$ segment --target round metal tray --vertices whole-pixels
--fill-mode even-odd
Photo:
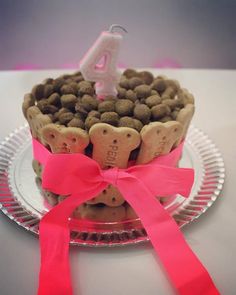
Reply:
[[[35,180],[35,176],[32,166],[31,136],[28,127],[24,126],[11,133],[0,145],[0,209],[11,219],[24,228],[38,235],[38,226],[41,218],[50,208]],[[191,194],[187,200],[178,195],[164,205],[166,209],[171,214],[178,224],[181,227],[197,218],[203,213],[212,205],[219,195],[223,185],[225,174],[224,163],[221,155],[218,150],[209,138],[200,130],[191,126],[188,133],[184,147],[183,154],[179,166],[194,168],[195,172],[195,179]],[[149,240],[138,218],[119,222],[98,222],[90,220],[81,220],[71,219],[71,243],[74,244],[88,246],[119,246],[139,243]]]

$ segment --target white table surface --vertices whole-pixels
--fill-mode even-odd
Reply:
[[[206,132],[222,152],[226,168],[226,181],[221,196],[213,206],[198,220],[186,226],[183,230],[185,236],[189,244],[209,271],[221,293],[225,295],[236,295],[236,195],[235,191],[236,175],[236,71],[220,70],[158,70],[158,74],[161,73],[177,79],[196,96],[196,112],[193,123]],[[71,247],[71,263],[73,278],[74,294],[91,295],[99,294],[108,295],[169,295],[174,294],[172,289],[168,283],[154,252],[149,244],[134,246],[130,246],[122,248],[91,248]],[[38,239],[34,236],[20,227],[1,213],[0,218],[0,295],[29,295],[36,294],[40,258]],[[50,76],[55,77],[62,71],[36,71],[32,72],[0,72],[0,141],[10,132],[24,123],[24,119],[20,109],[24,93],[28,92],[33,85]]]

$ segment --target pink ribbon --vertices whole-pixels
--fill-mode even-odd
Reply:
[[[98,163],[82,154],[53,154],[37,141],[33,139],[34,156],[44,167],[42,179],[42,187],[55,193],[68,196],[64,201],[53,208],[41,219],[40,226],[41,268],[40,273],[38,295],[72,295],[69,261],[68,257],[70,237],[69,218],[76,207],[97,195],[110,184],[117,187],[125,199],[137,213],[147,234],[165,269],[169,279],[178,294],[185,295],[214,295],[219,293],[207,271],[192,251],[186,242],[176,223],[159,202],[155,196],[165,196],[177,194],[187,197],[190,193],[194,178],[193,169],[174,168],[181,154],[182,144],[167,155],[157,158],[148,164],[135,166],[125,169],[114,168],[106,170],[101,170]]]

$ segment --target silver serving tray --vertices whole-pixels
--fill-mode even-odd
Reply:
[[[32,160],[31,137],[28,127],[24,126],[11,133],[0,145],[0,209],[11,219],[24,228],[33,233],[38,234],[38,227],[41,218],[50,208],[35,180],[35,176],[32,166]],[[164,205],[166,209],[171,214],[178,224],[181,227],[194,220],[204,213],[214,202],[219,195],[223,185],[225,176],[225,171],[222,157],[218,150],[209,138],[201,131],[191,126],[188,133],[184,147],[182,159],[179,166],[194,168],[195,172],[195,179],[191,194],[187,200],[178,195]],[[140,243],[149,240],[138,218],[119,222],[97,222],[89,220],[79,220],[71,219],[71,243],[74,244],[88,246],[119,246]]]

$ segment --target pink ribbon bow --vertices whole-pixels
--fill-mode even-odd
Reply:
[[[169,154],[155,159],[150,164],[134,166],[126,169],[113,168],[106,170],[101,170],[97,162],[81,154],[53,154],[37,141],[33,139],[34,158],[44,165],[42,184],[43,188],[62,195],[69,195],[66,199],[48,212],[42,219],[40,224],[41,265],[38,295],[72,295],[72,290],[68,254],[70,241],[69,218],[76,207],[97,195],[110,184],[117,187],[125,199],[137,213],[147,233],[150,240],[162,263],[171,282],[179,295],[211,295],[219,294],[209,274],[187,244],[175,221],[167,212],[156,198],[157,195],[166,196],[179,193],[186,198],[190,193],[194,178],[193,169],[174,168],[181,154],[182,144]]]

